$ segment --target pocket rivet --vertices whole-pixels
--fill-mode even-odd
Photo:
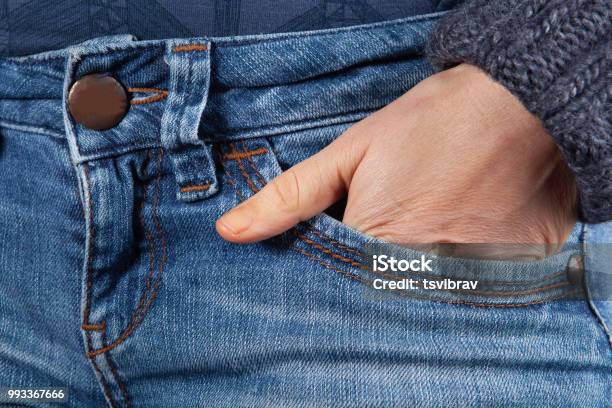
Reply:
[[[567,274],[568,280],[570,284],[574,285],[581,282],[582,280],[584,269],[584,261],[583,256],[579,255],[574,255],[569,258],[567,269]]]

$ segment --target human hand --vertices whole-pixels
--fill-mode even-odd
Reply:
[[[354,125],[322,151],[284,172],[255,195],[227,213],[217,221],[217,232],[227,240],[239,243],[258,241],[279,234],[319,213],[348,193],[343,222],[364,233],[395,243],[495,243],[546,244],[549,252],[564,242],[576,219],[577,194],[573,178],[552,138],[547,134],[540,121],[526,110],[514,96],[475,67],[465,64],[434,75],[423,81],[397,100]]]

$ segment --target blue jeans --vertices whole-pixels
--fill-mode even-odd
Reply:
[[[282,171],[319,151],[355,122],[392,101],[434,72],[421,53],[437,14],[365,26],[304,33],[226,38],[137,41],[130,36],[105,37],[46,54],[0,60],[0,386],[19,388],[67,387],[69,406],[156,407],[380,407],[609,406],[612,363],[608,331],[610,308],[606,298],[593,298],[594,272],[610,266],[588,252],[592,242],[612,242],[612,225],[577,224],[566,246],[557,254],[540,261],[482,261],[439,256],[431,278],[470,279],[477,275],[482,285],[476,291],[428,290],[378,296],[364,247],[390,245],[351,229],[323,213],[281,236],[255,245],[236,245],[221,240],[213,227],[217,217],[259,190]],[[74,122],[66,107],[66,95],[74,80],[91,73],[111,73],[131,94],[129,112],[117,126],[105,131],[90,130]],[[393,248],[394,254],[417,259],[424,254],[407,248]],[[579,256],[582,268],[567,268]]]

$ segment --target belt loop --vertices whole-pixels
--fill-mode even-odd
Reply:
[[[173,165],[178,188],[177,199],[184,201],[194,201],[206,198],[217,192],[218,188],[214,158],[211,145],[205,143],[198,136],[199,124],[207,101],[210,82],[210,43],[206,41],[183,41],[171,40],[166,42],[166,60],[170,73],[166,108],[161,119],[161,140],[163,148],[170,157]]]

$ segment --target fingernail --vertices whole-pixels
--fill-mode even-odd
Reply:
[[[253,219],[250,210],[245,207],[237,207],[232,210],[224,215],[218,220],[221,226],[231,232],[232,234],[237,235],[243,232],[249,228],[252,223]]]

